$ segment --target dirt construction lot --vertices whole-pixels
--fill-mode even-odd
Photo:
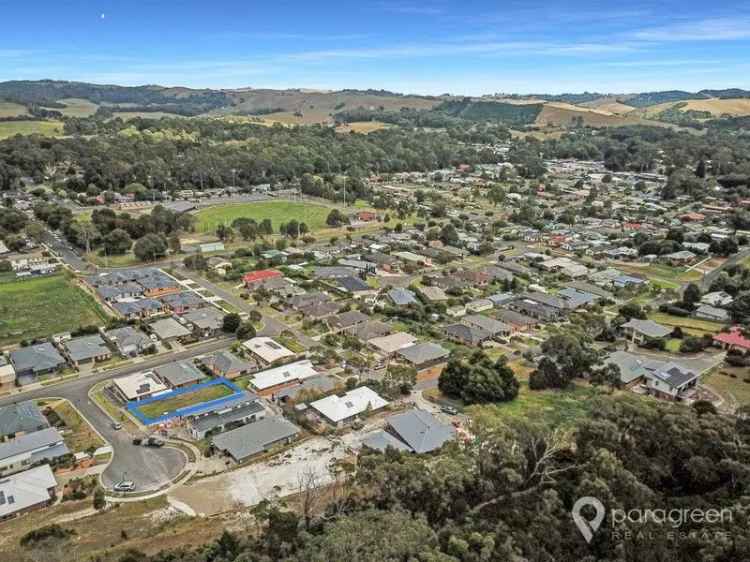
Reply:
[[[267,498],[281,497],[297,492],[299,483],[299,476],[313,472],[317,475],[319,483],[324,484],[332,481],[329,469],[332,462],[349,456],[351,450],[343,442],[325,437],[314,437],[267,461],[248,465],[230,472],[197,480],[173,491],[169,497],[188,505],[199,515],[209,515],[235,509],[242,506],[252,506]]]

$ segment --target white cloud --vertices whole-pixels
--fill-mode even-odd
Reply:
[[[629,34],[635,39],[646,41],[666,42],[711,41],[729,41],[750,38],[750,18],[741,16],[736,18],[718,18],[693,21],[654,27],[646,28],[633,32]]]

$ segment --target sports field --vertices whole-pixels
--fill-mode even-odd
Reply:
[[[266,218],[271,220],[274,232],[278,232],[279,226],[294,219],[306,223],[311,232],[326,228],[326,218],[332,209],[326,206],[302,201],[262,201],[258,202],[226,205],[206,208],[197,213],[197,231],[202,232],[214,232],[220,224],[230,225],[236,218],[246,218],[253,219],[259,223]]]
[[[83,326],[95,324],[103,324],[107,317],[94,299],[78,287],[63,274],[26,280],[18,280],[0,284],[0,346],[19,342],[24,339],[47,337],[57,333],[70,331]]]

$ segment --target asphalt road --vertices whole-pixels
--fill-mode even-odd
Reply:
[[[0,399],[0,407],[19,401],[49,397],[58,397],[68,399],[112,446],[114,455],[111,463],[102,475],[103,484],[108,487],[124,479],[135,481],[138,491],[155,490],[166,484],[181,473],[187,460],[180,450],[168,447],[158,448],[150,448],[132,445],[133,436],[124,430],[113,430],[112,421],[88,396],[89,390],[101,381],[153,368],[170,362],[189,358],[226,348],[231,341],[228,337],[195,346],[188,350],[146,360],[140,363],[107,371],[51,386],[37,389]]]
[[[60,240],[54,237],[50,230],[45,230],[42,236],[42,242],[56,254],[75,271],[86,272],[92,265],[81,257],[65,239]]]

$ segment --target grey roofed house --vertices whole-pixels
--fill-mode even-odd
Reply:
[[[326,393],[337,387],[338,379],[326,374],[320,374],[302,380],[300,384],[284,388],[275,393],[277,400],[285,400],[289,398],[294,400],[301,391],[307,391],[311,390]]]
[[[3,461],[12,457],[25,457],[28,465],[44,460],[49,461],[70,453],[57,429],[50,427],[38,431],[26,434],[0,444],[0,467]],[[14,460],[13,467],[17,464]]]
[[[199,308],[206,305],[206,301],[194,292],[192,291],[184,291],[182,292],[165,295],[157,299],[165,304],[172,310],[180,311],[191,308]]]
[[[651,320],[644,320],[633,318],[626,323],[622,325],[622,328],[628,329],[647,337],[656,339],[665,337],[671,333],[672,329],[657,323]]]
[[[201,330],[214,332],[220,330],[223,324],[224,313],[218,309],[213,307],[206,307],[188,312],[183,315],[183,318]]]
[[[300,432],[299,428],[281,416],[272,416],[227,432],[219,434],[212,438],[212,444],[215,448],[228,454],[237,462],[241,462],[254,455],[264,452],[277,443],[293,439]]]
[[[0,440],[6,437],[26,433],[36,432],[49,427],[49,423],[43,415],[37,405],[32,400],[27,400],[5,406],[0,408]]]
[[[219,351],[199,360],[202,364],[217,376],[228,377],[246,373],[253,369],[257,364],[249,362],[228,351]]]
[[[450,351],[437,344],[430,342],[424,342],[398,350],[396,353],[409,362],[415,365],[421,365],[430,362],[440,360],[446,358],[450,355]]]
[[[200,439],[204,438],[207,433],[218,428],[223,428],[232,423],[252,420],[260,414],[265,414],[265,409],[262,403],[258,400],[256,395],[249,393],[254,398],[246,404],[226,411],[214,413],[196,418],[190,421],[191,428],[194,433]]]
[[[573,281],[565,284],[566,287],[593,294],[601,298],[611,300],[615,297],[611,292],[604,289],[595,284],[582,281]]]
[[[173,362],[154,368],[154,371],[158,376],[172,387],[178,387],[195,383],[207,377],[191,362],[186,360],[186,361]]]
[[[322,266],[320,267],[316,267],[313,272],[313,276],[318,279],[334,279],[348,277],[357,275],[357,270],[351,267],[335,266]]]
[[[536,319],[524,314],[511,310],[503,308],[499,308],[496,313],[497,317],[502,321],[517,327],[527,327],[536,325],[538,322]]]
[[[504,292],[491,295],[487,297],[493,304],[496,308],[511,301],[517,297],[511,292]]]
[[[699,377],[699,374],[683,367],[675,363],[671,362],[663,365],[659,368],[647,374],[649,378],[657,379],[674,388],[679,387]]]
[[[420,303],[419,302],[414,293],[408,289],[396,287],[388,291],[387,295],[396,306],[406,306]]]
[[[369,317],[361,312],[356,310],[352,310],[350,311],[344,312],[328,318],[327,322],[332,329],[337,330],[341,330],[353,327],[364,323],[368,321]]]
[[[444,331],[449,338],[456,340],[467,345],[476,346],[492,338],[492,334],[489,332],[478,326],[462,324],[458,323],[445,326]]]
[[[429,412],[416,408],[387,418],[387,423],[400,439],[404,441],[414,453],[426,453],[438,449],[446,442],[453,439],[455,435],[455,429],[449,424],[442,423]]]
[[[148,328],[162,340],[168,340],[183,337],[191,334],[191,331],[173,318],[165,318],[152,322]]]
[[[66,361],[53,345],[47,342],[43,343],[21,348],[10,352],[10,358],[18,376],[29,374],[41,374],[54,371],[65,365]]]
[[[116,302],[109,304],[114,310],[124,317],[129,318],[158,314],[164,310],[164,304],[157,300],[149,298],[139,299],[139,300]]]
[[[143,332],[131,326],[124,326],[126,327],[116,328],[105,332],[105,336],[117,349],[120,354],[124,356],[131,356],[139,354],[151,346],[152,342]]]
[[[374,450],[385,452],[389,446],[397,451],[410,452],[412,451],[410,447],[386,431],[379,430],[369,435],[362,440],[362,445]]]
[[[347,292],[351,293],[371,291],[373,290],[367,283],[357,277],[350,276],[344,277],[336,278],[336,285],[341,289]]]
[[[563,310],[569,307],[564,300],[553,295],[551,295],[537,291],[533,292],[529,292],[522,295],[522,298],[538,303],[542,304],[548,307]]]
[[[390,334],[392,330],[389,325],[379,321],[374,320],[353,326],[345,330],[349,334],[363,341],[368,341],[374,338],[381,337]]]
[[[594,303],[598,300],[598,296],[594,294],[583,291],[573,288],[564,288],[558,292],[558,295],[564,299],[570,309],[574,309]]]
[[[511,326],[505,323],[481,314],[477,314],[475,315],[468,315],[463,318],[462,322],[469,325],[478,327],[490,333],[492,337],[497,337],[495,336],[510,334],[512,330]]]
[[[617,366],[620,371],[620,380],[625,386],[640,379],[646,375],[649,370],[649,364],[644,361],[644,357],[625,351],[618,350],[609,354],[603,362],[605,365],[612,364]]]
[[[446,301],[449,298],[445,291],[439,287],[431,286],[424,286],[419,288],[419,291],[422,296],[429,301],[434,302]]]
[[[513,273],[506,269],[501,268],[493,265],[489,265],[479,270],[489,275],[492,280],[507,281],[513,281]]]
[[[104,356],[110,356],[111,352],[102,337],[98,334],[90,335],[76,338],[63,342],[63,345],[69,358],[75,363],[85,362],[91,360]]]
[[[695,317],[712,321],[725,322],[729,320],[729,314],[727,310],[709,305],[705,304],[701,304],[693,313]]]

